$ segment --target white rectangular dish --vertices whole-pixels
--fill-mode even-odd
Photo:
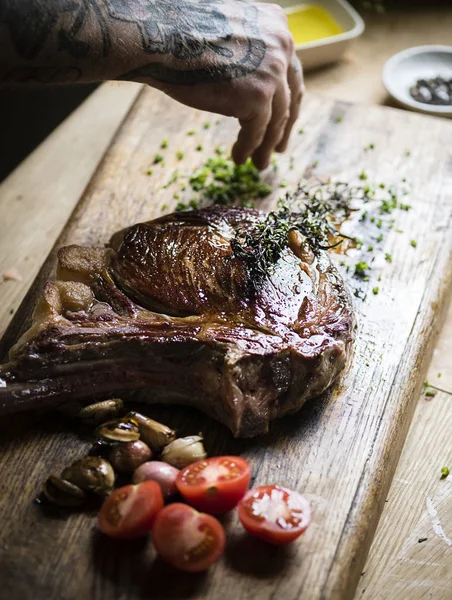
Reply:
[[[277,3],[281,5],[287,12],[292,12],[293,9],[303,5],[310,6],[317,6],[326,10],[333,18],[342,29],[343,33],[296,45],[296,52],[301,61],[305,70],[316,68],[338,61],[354,39],[362,34],[365,28],[364,21],[354,8],[345,0],[314,0],[302,2],[295,0],[279,0]]]

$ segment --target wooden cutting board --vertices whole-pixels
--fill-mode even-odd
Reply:
[[[69,422],[53,415],[26,415],[10,417],[0,422],[0,506],[3,524],[0,530],[0,598],[74,600],[92,598],[105,600],[145,598],[223,598],[352,599],[392,478],[445,309],[452,279],[452,170],[452,123],[386,108],[351,105],[316,96],[307,97],[287,154],[278,159],[278,168],[267,175],[275,185],[275,194],[261,203],[263,209],[273,206],[280,191],[277,184],[284,179],[290,191],[302,176],[317,176],[357,182],[363,169],[371,182],[401,183],[404,178],[410,191],[404,200],[413,206],[412,211],[394,211],[394,227],[385,233],[366,283],[351,282],[365,299],[357,299],[358,331],[353,362],[333,393],[307,404],[298,414],[275,423],[268,435],[252,440],[233,440],[225,429],[201,415],[182,409],[147,408],[143,411],[177,426],[181,434],[203,431],[209,453],[240,453],[251,461],[255,485],[273,482],[301,490],[313,504],[313,523],[301,540],[287,547],[269,547],[243,534],[234,513],[224,518],[229,540],[225,557],[206,574],[190,575],[175,572],[156,559],[148,539],[132,543],[113,543],[95,532],[95,514],[54,512],[33,502],[46,478],[86,452],[91,443]],[[237,131],[235,122],[187,109],[152,90],[144,91],[131,111],[0,344],[1,358],[26,326],[42,286],[54,270],[56,248],[69,243],[103,244],[116,229],[169,212],[176,203],[174,186],[164,187],[176,168],[188,174],[221,144],[229,148]],[[152,165],[155,153],[165,154],[165,164]],[[347,260],[353,264],[364,257],[355,249]],[[185,159],[178,163],[175,150],[184,150]],[[160,151],[161,140],[168,139],[168,149]],[[375,236],[378,232],[370,227],[364,235]],[[384,260],[386,252],[392,256],[392,263]],[[202,129],[208,119],[213,126]],[[378,296],[370,291],[378,285]]]

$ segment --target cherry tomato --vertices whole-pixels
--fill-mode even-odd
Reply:
[[[152,537],[153,543],[158,554],[171,565],[183,571],[192,572],[204,571],[217,561],[224,551],[226,539],[223,527],[215,518],[207,514],[200,513],[191,507],[181,503],[174,503],[167,506],[159,512],[153,526]]]
[[[185,500],[199,510],[213,514],[222,514],[233,509],[244,495],[249,486],[250,478],[250,465],[244,458],[231,456],[215,457],[193,463],[184,468],[179,474],[176,480],[176,486]]]
[[[238,516],[244,528],[250,533],[268,542],[279,544],[292,542],[302,534],[311,522],[311,512],[309,502],[297,492],[280,486],[262,486],[249,490],[238,505]]]
[[[165,506],[159,484],[154,481],[147,481],[136,485],[127,485],[116,490],[107,498],[101,508],[98,519],[98,527],[101,532],[112,537],[123,539],[131,539],[145,535],[151,528],[157,513]]]

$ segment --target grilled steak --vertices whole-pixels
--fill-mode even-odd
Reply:
[[[264,215],[251,209],[214,207],[197,211],[175,213],[147,223],[138,224],[114,235],[108,248],[69,246],[59,250],[57,279],[47,283],[36,308],[31,327],[10,351],[9,362],[0,367],[0,413],[53,407],[70,399],[91,400],[93,396],[115,395],[132,390],[149,390],[149,402],[179,403],[196,407],[225,424],[237,436],[252,436],[266,432],[272,419],[298,410],[307,399],[321,394],[337,379],[350,353],[353,331],[352,302],[342,280],[324,251],[313,253],[300,237],[290,244],[264,279],[255,284],[245,261],[232,252],[231,241],[237,231],[253,227]]]

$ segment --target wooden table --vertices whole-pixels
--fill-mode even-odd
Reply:
[[[440,467],[452,463],[452,413],[448,408],[452,400],[452,367],[449,359],[452,349],[452,309],[432,361],[429,377],[430,383],[441,389],[434,398],[421,397],[388,499],[357,593],[356,598],[418,600],[422,598],[447,599],[452,597],[452,479],[440,481]],[[0,335],[6,327],[12,313],[17,307],[90,178],[111,138],[135,98],[140,86],[133,84],[108,84],[101,87],[42,144],[0,187],[0,215],[3,235],[0,240],[0,274],[15,266],[24,280],[0,283]],[[393,14],[369,18],[367,32],[354,46],[343,63],[307,76],[307,88],[347,100],[375,103],[386,102],[386,97],[380,82],[381,66],[391,54],[410,45],[429,43],[449,43],[452,26],[452,10],[411,12],[409,15]]]

